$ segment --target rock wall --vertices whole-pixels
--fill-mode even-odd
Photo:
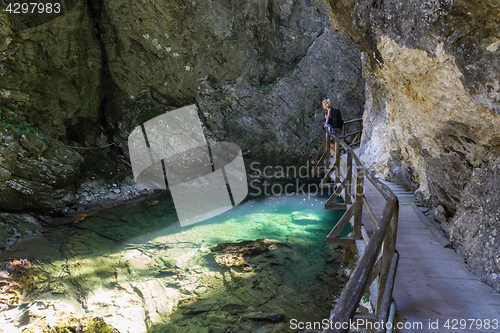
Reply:
[[[71,141],[78,141],[77,132],[84,129],[91,135],[97,134],[92,129],[95,125],[99,126],[99,108],[103,97],[102,82],[102,53],[91,18],[84,1],[67,1],[68,5],[66,10],[58,16],[42,15],[10,14],[2,10],[0,14],[0,74],[2,78],[0,89],[0,105],[10,109],[20,116],[24,116],[26,121],[40,128],[56,139],[69,137]]]
[[[364,71],[367,99],[365,114],[366,126],[363,141],[362,159],[368,165],[375,168],[382,176],[412,189],[420,200],[434,206],[443,205],[448,222],[443,227],[447,229],[455,246],[465,257],[471,269],[485,281],[500,291],[500,242],[497,235],[500,230],[498,203],[499,186],[497,161],[500,156],[500,102],[499,98],[500,72],[499,49],[499,1],[440,1],[428,0],[416,3],[403,1],[342,1],[326,1],[330,8],[330,19],[333,26],[351,37],[365,54]]]
[[[139,5],[134,1],[100,1],[99,6],[100,15],[97,21],[109,68],[109,76],[114,85],[110,91],[106,109],[108,122],[115,127],[114,137],[116,141],[126,140],[131,127],[157,115],[167,109],[193,103],[196,97],[199,78],[213,74],[219,81],[230,81],[239,78],[258,86],[271,84],[281,75],[299,62],[315,39],[322,34],[328,23],[325,6],[321,8],[306,1],[275,0],[243,1],[154,1],[145,5]]]
[[[298,64],[287,71],[272,84],[265,86],[256,86],[243,79],[230,82],[221,82],[212,76],[204,78],[200,83],[197,102],[204,115],[208,137],[214,140],[235,142],[241,147],[247,164],[247,169],[260,170],[266,166],[305,166],[312,151],[316,151],[321,143],[322,126],[324,122],[325,110],[321,108],[321,100],[329,96],[332,106],[341,108],[344,121],[361,117],[363,111],[364,95],[360,56],[358,49],[349,39],[327,27],[322,35],[318,37]]]
[[[49,214],[69,214],[109,199],[119,201],[142,193],[132,185],[130,168],[127,164],[129,132],[136,126],[166,111],[197,102],[209,136],[239,143],[247,158],[271,164],[303,163],[319,144],[319,134],[324,112],[321,108],[321,99],[328,97],[345,111],[345,119],[361,116],[364,100],[359,51],[352,41],[330,29],[326,5],[302,0],[214,1],[174,0],[156,0],[144,3],[128,0],[66,0],[60,14],[29,15],[0,12],[0,108],[0,131],[6,139],[0,142],[0,209],[12,211],[34,209]],[[210,84],[198,80],[211,75],[217,79]]]

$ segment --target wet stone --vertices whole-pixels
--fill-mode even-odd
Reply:
[[[184,314],[194,314],[211,311],[217,310],[222,307],[219,301],[214,300],[202,299],[190,299],[179,302],[178,307],[180,311]]]
[[[243,315],[243,318],[248,319],[256,320],[260,321],[279,322],[283,321],[286,318],[282,315],[277,313],[267,313],[255,312],[251,312]]]

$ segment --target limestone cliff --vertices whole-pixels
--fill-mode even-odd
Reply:
[[[367,127],[364,134],[362,156],[363,161],[387,178],[404,185],[413,190],[422,201],[434,206],[443,205],[449,224],[442,227],[447,229],[456,248],[464,254],[470,268],[485,281],[500,291],[500,228],[498,166],[500,155],[500,49],[500,1],[493,0],[470,2],[462,0],[454,1],[425,0],[420,2],[364,0],[329,0],[330,19],[333,26],[351,37],[365,54],[364,76],[366,81],[367,102],[364,116]]]

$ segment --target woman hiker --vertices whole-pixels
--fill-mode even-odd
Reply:
[[[327,110],[327,112],[325,116],[325,122],[324,127],[327,128],[330,133],[336,136],[338,135],[337,132],[337,128],[342,127],[342,122],[343,124],[342,118],[341,120],[340,110],[331,108],[330,101],[329,99],[324,99],[322,103],[323,108]],[[335,145],[333,140],[331,140],[330,145],[333,151],[335,150]]]

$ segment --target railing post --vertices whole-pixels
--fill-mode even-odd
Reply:
[[[392,302],[393,304],[392,297],[393,291],[399,257],[399,253],[394,253],[393,258],[388,276],[387,283],[387,288],[384,293],[379,317],[378,316],[378,321],[381,325],[380,329],[377,330],[377,333],[382,333],[386,332],[386,328],[385,330],[382,323],[387,323],[391,310]],[[393,322],[393,320],[390,321]]]
[[[340,155],[340,143],[336,141],[335,142],[335,181],[336,183],[340,183]]]
[[[377,291],[376,314],[377,318],[380,315],[383,298],[385,292],[385,288],[391,265],[394,256],[396,244],[397,230],[398,219],[399,211],[399,204],[397,201],[392,214],[392,215],[389,227],[384,238],[384,242],[382,248],[381,272],[380,272]]]
[[[362,217],[362,208],[364,192],[364,172],[362,167],[358,166],[357,171],[355,187],[355,204],[356,204],[354,216],[353,237],[355,239],[361,239],[362,237],[361,233]]]
[[[324,129],[325,145],[325,155],[324,159],[325,165],[325,173],[329,170],[329,166],[330,150],[330,139],[329,135],[328,130],[327,128]]]
[[[325,134],[323,137],[322,144],[317,153],[312,161],[312,164],[316,166],[315,167],[313,170],[315,170],[317,166],[318,166],[320,162],[322,157],[324,156],[323,154],[325,150],[324,147],[326,143]],[[319,174],[319,171],[318,172]],[[313,176],[314,178],[314,175]]]
[[[351,194],[351,190],[352,184],[351,186],[352,178],[352,159],[353,161],[351,149],[347,151],[346,164],[346,168],[347,168],[345,177],[346,181],[345,190],[344,201],[347,205],[352,203]]]

